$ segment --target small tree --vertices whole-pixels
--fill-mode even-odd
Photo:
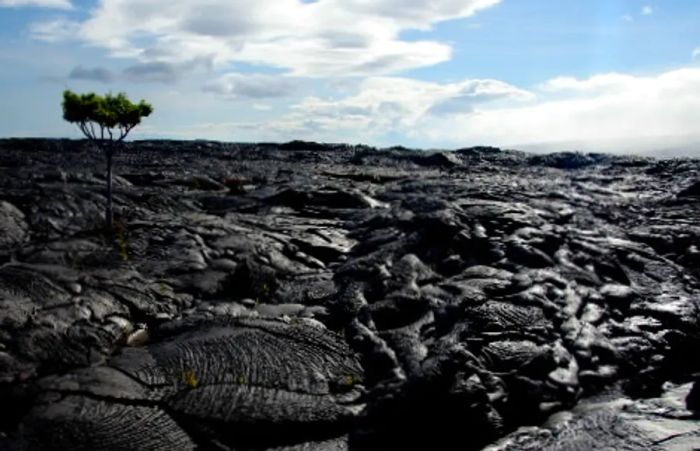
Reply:
[[[93,93],[77,94],[67,90],[63,94],[63,118],[67,121],[76,124],[82,132],[93,144],[104,152],[107,158],[107,204],[105,218],[107,227],[111,229],[113,225],[112,186],[112,158],[115,151],[134,127],[140,123],[142,118],[149,116],[153,111],[153,107],[142,99],[138,104],[132,103],[124,93],[120,93],[115,96],[109,93],[104,96],[100,96]]]

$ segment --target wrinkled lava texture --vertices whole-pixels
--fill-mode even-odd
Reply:
[[[63,140],[0,140],[0,449],[133,450],[281,450],[446,449],[475,450],[694,450],[700,444],[700,350],[700,161],[564,153],[540,156],[489,148],[434,152],[295,142],[283,145],[153,141],[131,143],[115,156],[115,229],[110,233],[101,228],[105,201],[105,157],[84,142]]]

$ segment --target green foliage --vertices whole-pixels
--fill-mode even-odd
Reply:
[[[123,261],[127,261],[129,260],[127,240],[125,235],[126,231],[126,225],[121,222],[117,222],[115,228],[117,243],[119,249],[120,255]]]
[[[182,378],[182,382],[183,382],[188,386],[193,389],[197,388],[199,384],[199,381],[193,371],[185,371],[181,373]]]
[[[132,103],[123,92],[113,96],[110,92],[103,97],[94,93],[78,94],[66,89],[63,94],[63,118],[67,121],[76,124],[87,138],[93,141],[103,142],[108,141],[122,141],[135,126],[139,124],[143,118],[149,116],[153,111],[153,107],[142,99],[139,103]]]
[[[66,89],[63,94],[63,118],[67,121],[76,124],[87,138],[104,150],[107,157],[107,204],[105,216],[105,221],[109,229],[113,227],[112,186],[112,157],[116,148],[114,144],[122,142],[133,128],[141,122],[142,118],[149,116],[153,111],[153,107],[142,99],[139,103],[132,103],[123,92],[113,96],[110,92],[102,97],[94,93],[78,94]],[[128,255],[124,238],[120,234],[119,239],[122,259],[127,261]]]
[[[169,290],[169,288],[167,284],[166,285],[166,280],[161,279],[160,281],[159,279],[159,291],[162,296],[166,296],[168,294]]]

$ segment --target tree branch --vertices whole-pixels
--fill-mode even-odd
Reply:
[[[92,134],[90,132],[85,122],[81,122],[77,124],[81,130],[86,137],[93,142],[96,141],[96,137]]]
[[[93,122],[88,122],[88,124],[92,133],[92,135],[93,139],[97,140],[97,136],[95,131]]]
[[[131,129],[130,127],[126,126],[122,129],[122,134],[119,139],[119,142],[123,141],[126,137]]]

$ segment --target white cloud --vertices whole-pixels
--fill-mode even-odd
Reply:
[[[692,59],[696,59],[696,58],[700,57],[700,47],[694,49],[692,53]]]
[[[114,80],[114,74],[106,68],[98,67],[94,67],[90,68],[82,66],[76,66],[67,77],[72,80],[81,80],[96,81],[104,83],[108,83]]]
[[[227,98],[252,98],[257,99],[281,97],[289,96],[295,92],[299,82],[291,77],[266,75],[264,74],[248,74],[230,73],[222,76],[215,80],[209,82],[203,87],[203,91],[222,95]]]
[[[401,38],[401,32],[411,29],[429,30],[437,22],[468,17],[483,9],[497,5],[501,0],[326,0],[308,3],[297,0],[259,0],[252,2],[241,0],[210,0],[204,5],[198,0],[102,0],[87,20],[80,24],[78,36],[89,43],[109,49],[113,55],[140,59],[144,62],[162,62],[173,63],[200,57],[210,57],[216,63],[245,62],[283,68],[293,75],[312,77],[384,74],[440,63],[451,58],[451,47],[445,43],[427,40],[409,41]]]
[[[532,143],[574,141],[592,144],[607,140],[615,140],[629,148],[649,137],[682,136],[696,129],[700,119],[700,69],[682,69],[648,77],[634,77],[614,74],[566,83],[573,90],[556,92],[554,98],[549,98],[543,91],[536,102],[521,106],[512,105],[496,108],[484,108],[470,115],[456,116],[450,121],[427,118],[417,130],[416,134],[437,142],[450,136],[455,143],[461,141],[493,143],[503,145],[512,145]],[[561,82],[550,81],[543,86],[557,85]]]
[[[630,15],[628,14],[626,14],[622,16],[622,20],[626,22],[633,22],[634,20],[634,18]]]
[[[586,79],[578,79],[574,77],[561,76],[549,80],[537,87],[544,92],[557,93],[566,92],[570,94],[576,92],[588,95],[594,92],[613,91],[624,89],[629,89],[636,84],[642,83],[643,79],[628,75],[616,73],[609,73],[605,74],[598,74]]]
[[[645,5],[642,9],[641,14],[647,16],[652,15],[654,12],[654,8],[650,5]]]
[[[206,71],[211,71],[210,62],[205,59],[199,59],[176,64],[161,62],[151,62],[135,64],[128,66],[119,72],[114,72],[108,69],[101,67],[94,67],[90,68],[79,65],[73,68],[69,74],[67,79],[96,81],[104,83],[120,82],[125,81],[136,83],[164,83],[168,84],[180,81],[183,75],[191,73],[203,68]]]
[[[288,119],[296,119],[323,130],[331,131],[335,129],[362,130],[376,136],[385,133],[395,131],[405,132],[415,126],[424,116],[437,116],[456,111],[470,111],[477,105],[504,99],[522,100],[531,98],[532,94],[495,80],[467,80],[457,83],[441,84],[394,77],[371,77],[361,83],[358,93],[340,100],[325,100],[309,97],[294,107],[296,113]]]
[[[455,147],[478,144],[510,146],[553,143],[574,142],[594,151],[602,142],[616,142],[614,150],[634,151],[652,140],[657,145],[668,137],[682,137],[697,129],[700,118],[700,69],[686,68],[645,77],[620,74],[605,74],[583,79],[559,77],[541,84],[533,93],[493,80],[470,80],[449,84],[440,84],[393,77],[372,77],[361,83],[354,94],[335,100],[307,98],[293,107],[292,113],[260,123],[248,122],[201,125],[196,131],[217,133],[220,139],[244,136],[248,139],[276,139],[283,140],[299,138],[333,141],[368,142],[375,144],[389,144],[392,136],[407,136],[415,145]],[[439,105],[463,101],[467,107],[441,111]],[[475,94],[475,98],[463,99],[465,92]]]
[[[33,38],[39,40],[49,42],[56,42],[76,39],[80,29],[80,24],[76,22],[60,18],[48,21],[35,23],[30,25],[29,31]]]
[[[201,123],[171,131],[173,135],[190,138],[205,136],[223,140],[245,140],[254,141],[306,139],[319,141],[381,143],[385,134],[404,133],[419,125],[428,117],[444,117],[449,120],[448,109],[463,111],[471,110],[477,105],[496,105],[500,102],[526,102],[534,99],[533,94],[496,80],[465,80],[460,82],[440,84],[397,77],[370,77],[343,89],[353,92],[340,99],[306,97],[291,107],[291,112],[280,116],[271,115],[259,122],[242,120],[217,123]],[[263,110],[269,108],[253,105],[252,109]]]
[[[63,9],[72,9],[72,5],[70,0],[0,0],[0,7],[28,7],[26,6],[41,7]]]
[[[435,98],[431,101],[435,104],[429,110],[429,114],[442,115],[465,113],[473,112],[478,106],[493,102],[506,100],[511,101],[521,101],[532,100],[536,97],[533,93],[518,88],[498,80],[480,80],[467,80],[463,82],[454,84],[442,85],[444,92],[445,98]]]
[[[131,81],[138,82],[173,83],[179,79],[181,69],[176,65],[164,62],[148,62],[130,66],[124,69],[123,74],[125,78]]]
[[[190,129],[193,137],[198,133],[214,134],[218,139],[230,139],[234,136],[244,136],[251,140],[263,140],[276,139],[282,141],[301,138],[325,141],[380,142],[384,134],[407,133],[427,118],[448,117],[454,111],[472,111],[477,105],[496,104],[504,101],[521,102],[534,99],[533,94],[496,80],[467,80],[455,83],[440,84],[397,77],[370,77],[359,83],[354,94],[337,100],[307,97],[292,107],[291,113],[281,117],[267,119],[263,122],[231,122],[215,124],[200,124]]]

